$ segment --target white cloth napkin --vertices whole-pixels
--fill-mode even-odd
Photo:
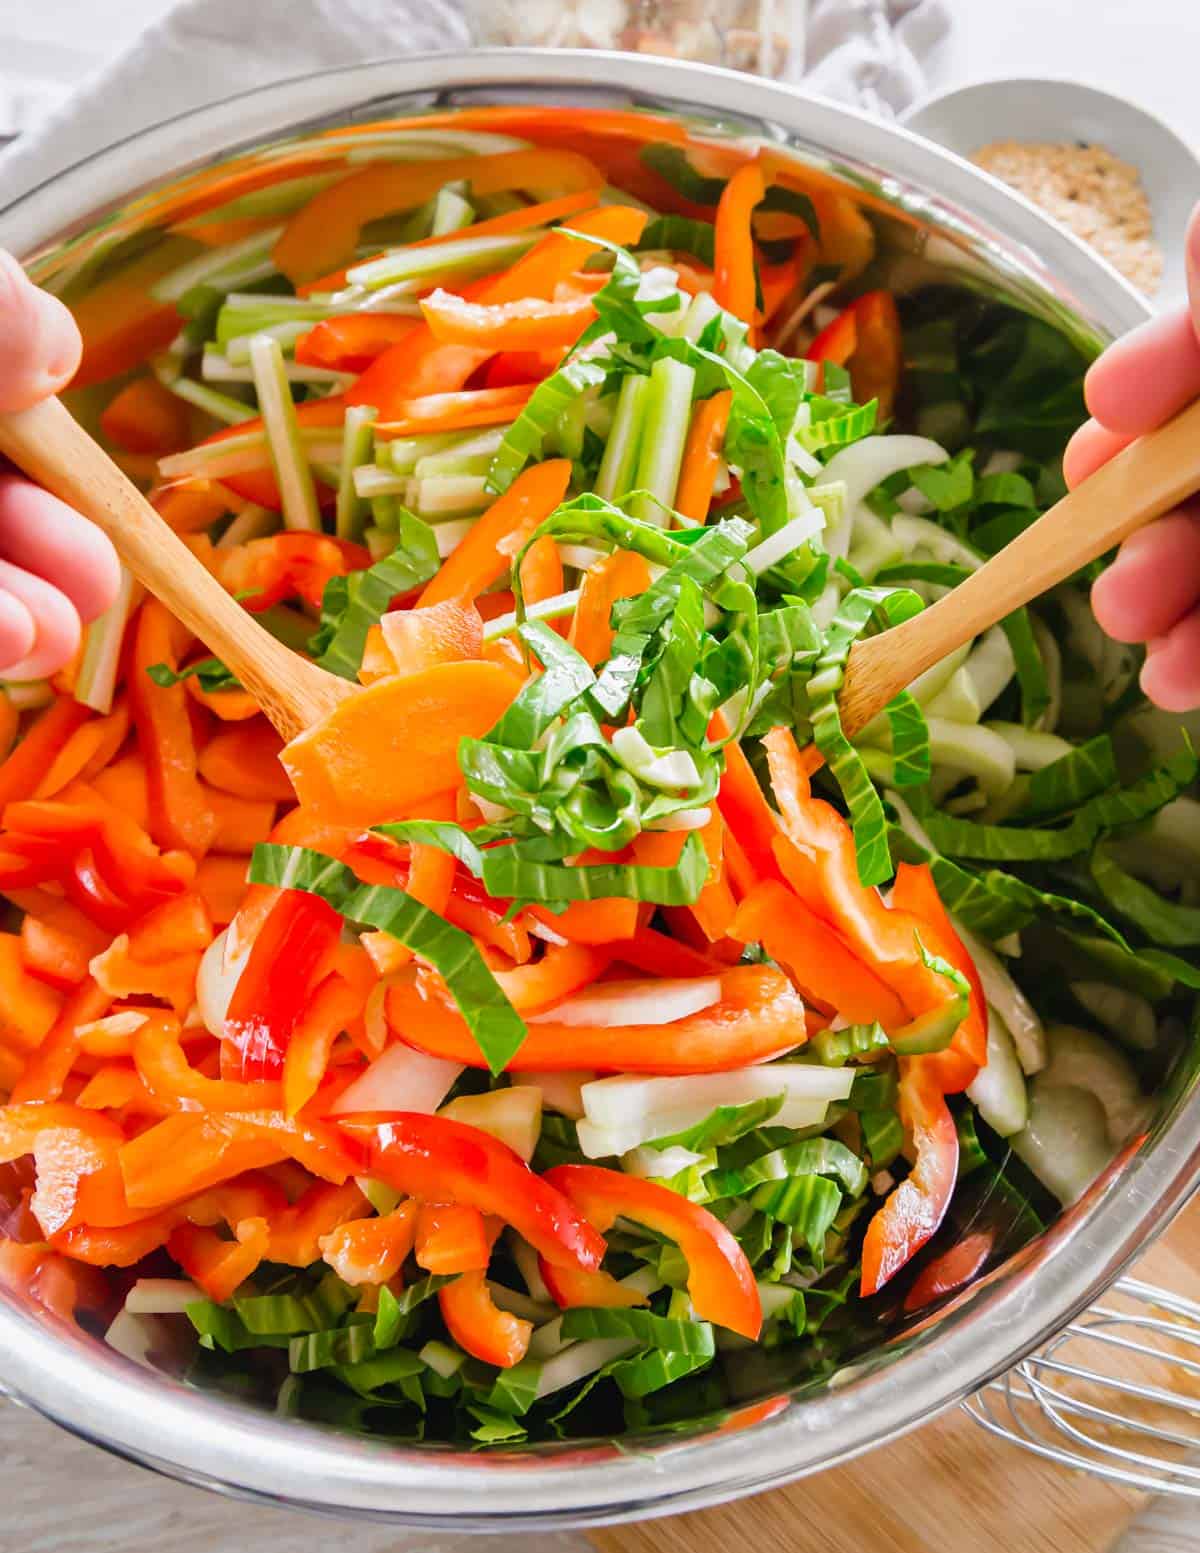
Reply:
[[[411,51],[464,48],[471,42],[461,0],[182,0],[108,65],[0,155],[0,206],[84,156],[151,124],[241,91],[327,67],[361,63]],[[898,111],[923,90],[926,60],[948,27],[946,0],[810,0],[805,81],[815,92],[886,114]],[[12,108],[0,98],[0,124]],[[0,36],[10,26],[0,18]]]

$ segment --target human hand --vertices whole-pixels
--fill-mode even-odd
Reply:
[[[101,531],[64,503],[5,468],[0,459],[0,676],[14,680],[41,679],[63,667],[78,649],[82,624],[104,611],[115,599],[120,573],[115,551]],[[72,377],[80,360],[81,340],[71,315],[60,301],[30,284],[16,260],[0,249],[0,414],[24,409],[60,390]]]
[[[1147,651],[1140,684],[1148,698],[1169,712],[1184,712],[1200,707],[1200,496],[1131,536],[1121,545],[1116,559],[1092,587],[1091,601],[1098,622],[1108,635],[1121,642],[1145,642]],[[1063,459],[1066,484],[1074,486],[1135,439],[1166,421],[1200,394],[1200,208],[1196,206],[1185,241],[1189,303],[1147,322],[1111,346],[1089,371],[1085,383],[1086,403],[1092,417],[1071,439]]]

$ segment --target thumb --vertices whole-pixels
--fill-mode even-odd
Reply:
[[[1185,256],[1188,292],[1192,324],[1199,342],[1200,340],[1200,202],[1192,212],[1185,240]]]
[[[31,284],[19,263],[5,251],[0,249],[0,413],[21,410],[54,393],[68,383],[78,367],[81,353],[80,334],[67,308],[58,299]]]

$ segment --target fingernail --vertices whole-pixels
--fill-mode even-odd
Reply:
[[[61,301],[32,283],[18,261],[7,251],[0,249],[0,280],[6,279],[15,304],[32,308],[36,315],[36,332],[38,363],[50,385],[49,391],[58,388],[74,374],[78,364],[81,346],[77,327],[69,311]]]

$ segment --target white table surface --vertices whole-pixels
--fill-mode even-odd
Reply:
[[[369,1527],[335,1531],[303,1516],[234,1504],[149,1475],[80,1443],[25,1411],[0,1401],[0,1553],[221,1553],[298,1553],[331,1534],[355,1553],[466,1553],[472,1548],[494,1553],[521,1553],[531,1538],[461,1539]],[[931,87],[1008,75],[1069,76],[1124,94],[1162,117],[1189,142],[1200,148],[1200,2],[1193,0],[951,0],[956,26],[931,66]],[[0,0],[0,88],[20,83],[26,119],[83,80],[166,8],[169,0]],[[1200,1516],[1166,1504],[1151,1507],[1119,1553],[1183,1553],[1200,1545]],[[582,1536],[564,1534],[534,1538],[540,1553],[584,1553],[588,1545]],[[19,127],[0,120],[0,136]]]

